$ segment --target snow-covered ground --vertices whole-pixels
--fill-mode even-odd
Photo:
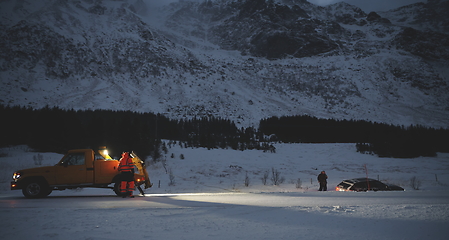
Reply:
[[[276,152],[220,150],[182,148],[177,144],[167,148],[166,161],[149,164],[148,170],[154,186],[146,191],[146,196],[129,199],[117,198],[110,189],[91,189],[54,191],[48,198],[31,200],[23,197],[21,191],[9,191],[9,182],[13,171],[23,168],[36,167],[42,155],[42,165],[54,165],[63,155],[53,153],[37,153],[23,146],[0,149],[0,162],[3,166],[0,170],[0,212],[2,239],[226,239],[446,239],[449,233],[449,154],[439,153],[437,157],[426,157],[411,159],[390,159],[356,153],[354,144],[275,144]],[[337,192],[333,189],[343,179],[366,176],[366,169],[369,177],[404,187],[406,192]],[[329,175],[328,192],[318,192],[317,175],[323,169]],[[270,179],[272,169],[279,171],[285,180],[278,186],[273,186]],[[409,184],[413,176],[421,182],[419,191],[414,189]],[[266,186],[261,182],[266,171],[270,172]],[[245,186],[246,175],[249,180],[249,186]]]

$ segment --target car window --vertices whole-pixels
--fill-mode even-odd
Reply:
[[[73,153],[66,155],[62,163],[65,165],[84,165],[85,163],[85,157],[84,153]]]
[[[352,188],[353,190],[354,188],[361,189],[367,189],[367,183],[365,182],[357,182],[359,183],[355,183]]]
[[[370,181],[370,186],[371,188],[384,189],[386,188],[386,185],[379,181]]]
[[[351,185],[347,183],[343,182],[342,182],[337,186],[340,186],[344,188],[349,188]]]

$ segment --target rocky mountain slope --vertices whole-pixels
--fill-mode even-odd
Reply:
[[[201,2],[180,1],[161,8],[155,8],[151,1],[135,0],[77,0],[55,1],[7,0],[1,2],[0,104],[42,107],[46,105],[78,109],[117,109],[157,112],[173,118],[185,118],[199,116],[217,116],[230,119],[243,126],[256,125],[261,118],[273,116],[305,114],[319,117],[343,119],[359,119],[403,125],[416,124],[437,127],[449,127],[449,38],[445,13],[448,9],[448,0],[430,0],[424,4],[414,4],[386,12],[366,13],[354,6],[343,3],[320,7],[303,0],[208,0]]]

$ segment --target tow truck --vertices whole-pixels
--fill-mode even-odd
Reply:
[[[119,160],[112,159],[109,155],[106,147],[100,147],[96,154],[93,149],[79,149],[69,150],[61,160],[55,166],[50,166],[25,169],[14,172],[11,184],[11,190],[17,190],[21,189],[23,194],[27,198],[40,198],[45,197],[51,194],[53,190],[61,190],[91,187],[96,188],[110,188],[120,197],[120,189],[121,175],[118,170]],[[141,194],[145,195],[142,186],[146,189],[152,186],[145,166],[145,162],[140,159],[135,152],[131,152],[130,155],[136,167],[134,174],[135,185]]]

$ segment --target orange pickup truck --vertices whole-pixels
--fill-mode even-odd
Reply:
[[[112,159],[105,148],[101,148],[97,154],[91,149],[81,149],[71,150],[54,166],[40,167],[21,170],[14,172],[11,184],[11,190],[22,189],[23,195],[28,198],[39,198],[48,196],[54,190],[61,190],[90,187],[99,188],[112,188],[117,195],[120,195],[119,189],[121,176],[118,170],[119,160]],[[132,151],[130,154],[136,167],[134,175],[135,185],[143,196],[144,193],[140,185],[144,185],[145,189],[150,188],[152,185],[145,167],[145,163]]]

